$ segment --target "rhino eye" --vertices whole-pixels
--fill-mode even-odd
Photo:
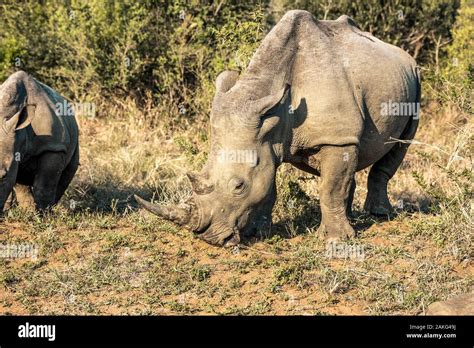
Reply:
[[[244,190],[246,185],[245,184],[244,180],[239,178],[234,178],[230,180],[230,185],[229,185],[231,189],[234,193],[240,193]]]

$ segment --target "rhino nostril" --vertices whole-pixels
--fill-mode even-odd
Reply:
[[[237,227],[233,227],[235,228],[232,228],[232,233],[223,240],[223,246],[226,247],[231,247],[236,245],[240,243],[240,233]]]
[[[236,245],[240,243],[240,237],[238,233],[237,234],[233,234],[228,237],[224,239],[224,247],[231,247]]]

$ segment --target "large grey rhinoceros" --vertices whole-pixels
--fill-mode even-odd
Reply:
[[[17,188],[34,200],[37,210],[44,210],[56,204],[62,196],[76,172],[79,162],[78,128],[75,118],[68,113],[57,113],[58,105],[67,105],[65,99],[49,87],[22,71],[18,71],[10,76],[0,87],[0,160],[0,212],[4,209],[5,203],[15,184]]]
[[[319,231],[329,240],[355,235],[348,218],[355,188],[354,173],[371,165],[365,209],[374,214],[385,215],[392,210],[387,194],[387,185],[404,158],[409,142],[394,142],[392,138],[410,141],[417,130],[420,78],[415,61],[403,50],[386,43],[359,29],[351,18],[343,16],[334,21],[319,21],[306,11],[288,11],[264,39],[241,78],[236,72],[225,71],[216,78],[216,91],[211,114],[211,149],[208,161],[201,174],[188,174],[194,193],[188,201],[178,206],[166,206],[150,203],[136,196],[136,200],[146,209],[193,231],[202,239],[211,244],[231,246],[240,242],[241,234],[250,234],[271,224],[271,213],[276,197],[275,173],[280,164],[286,161],[307,172],[321,176],[320,197],[322,219]]]

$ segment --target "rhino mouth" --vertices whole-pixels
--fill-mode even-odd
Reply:
[[[209,244],[217,246],[230,247],[234,246],[240,243],[240,233],[237,227],[229,228],[231,227],[224,227],[224,225],[219,223],[215,223],[213,224],[209,224],[206,229],[201,232],[197,234],[198,238],[208,243]]]

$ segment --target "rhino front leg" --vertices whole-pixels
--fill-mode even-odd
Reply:
[[[349,197],[348,197],[346,206],[347,216],[352,216],[352,206],[355,192],[356,188],[356,182],[354,177],[351,182],[349,193]]]
[[[56,194],[57,188],[64,166],[64,159],[65,155],[61,153],[48,152],[43,154],[39,160],[38,170],[35,176],[33,187],[33,194],[36,207],[39,211],[48,209],[56,203]]]
[[[350,146],[326,146],[322,148],[319,154],[320,160],[320,173],[322,181],[320,188],[320,200],[322,219],[318,232],[326,236],[327,241],[332,241],[337,240],[343,237],[353,237],[355,233],[349,222],[347,215],[349,202],[353,193],[351,189],[356,187],[353,184],[354,175],[356,170],[358,157],[358,147],[354,145]]]

